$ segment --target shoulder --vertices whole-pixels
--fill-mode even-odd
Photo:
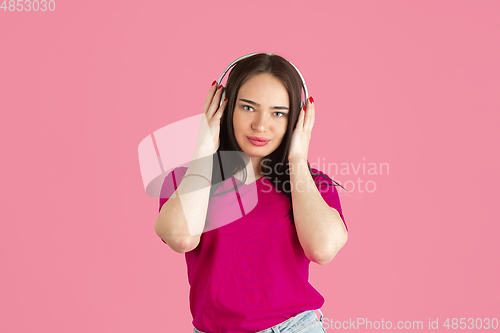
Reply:
[[[322,171],[311,167],[312,174],[313,180],[316,182],[333,184],[333,180],[329,175]]]
[[[162,181],[161,192],[160,190],[161,195],[165,195],[165,193],[169,193],[169,194],[173,193],[176,189],[182,178],[187,173],[187,167],[181,166],[180,167],[176,167],[164,172],[160,177],[160,178],[164,179]]]
[[[174,168],[173,168],[170,170],[169,171],[167,177],[173,177],[174,181],[179,180],[186,174],[188,168],[184,166],[179,166]]]
[[[188,167],[184,166],[180,166],[176,167],[172,169],[171,168],[171,172],[173,171],[176,175],[179,174],[185,175],[187,171]]]

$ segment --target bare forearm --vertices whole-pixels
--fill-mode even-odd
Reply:
[[[311,260],[321,264],[329,262],[343,246],[347,240],[347,232],[338,211],[328,205],[324,200],[319,192],[309,171],[306,160],[295,160],[290,162],[290,178],[291,184],[293,209],[295,224],[299,240],[307,257]]]

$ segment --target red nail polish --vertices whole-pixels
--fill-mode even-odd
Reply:
[[[224,100],[224,102],[228,100],[227,96]]]
[[[310,102],[310,103],[314,103],[314,100],[312,96],[309,98]]]
[[[304,113],[306,111],[306,107],[304,105],[303,109]]]
[[[212,84],[212,86],[216,84],[218,82],[214,80]]]
[[[220,89],[222,88],[222,85],[221,85],[217,88]]]

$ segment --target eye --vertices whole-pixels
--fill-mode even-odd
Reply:
[[[243,109],[247,111],[253,111],[253,108],[247,105],[243,105]]]
[[[280,114],[276,117],[282,117],[286,116],[286,113],[282,112],[276,112],[273,114],[277,115],[275,114]]]

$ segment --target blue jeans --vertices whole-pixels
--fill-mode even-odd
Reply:
[[[316,314],[313,310],[304,311],[300,313],[295,316],[290,318],[285,321],[270,328],[255,333],[326,333],[326,331],[323,327],[323,315],[320,309],[316,309],[321,315],[319,321]],[[205,333],[198,330],[194,327],[194,333]]]

